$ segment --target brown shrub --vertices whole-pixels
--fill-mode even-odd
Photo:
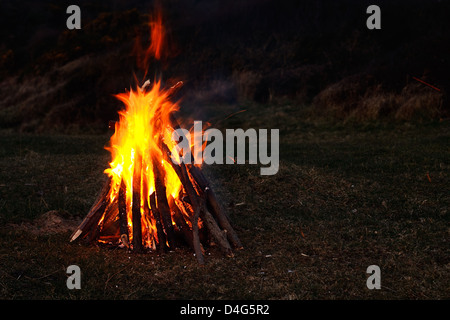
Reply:
[[[410,83],[404,86],[401,92],[396,92],[384,90],[382,85],[375,83],[370,76],[358,75],[345,78],[338,82],[329,86],[318,94],[313,100],[314,114],[319,117],[336,119],[346,121],[372,121],[389,118],[397,120],[427,120],[436,119],[442,117],[443,94],[432,89],[417,83]]]

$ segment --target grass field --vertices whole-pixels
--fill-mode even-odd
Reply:
[[[1,132],[0,140],[0,299],[301,299],[450,299],[449,219],[450,201],[450,127],[448,122],[425,124],[410,124],[400,123],[338,126],[302,120],[302,114],[296,106],[287,105],[261,107],[247,106],[247,111],[221,122],[220,128],[280,128],[280,170],[275,176],[259,176],[259,165],[217,165],[203,168],[229,212],[245,248],[236,252],[234,258],[225,258],[213,247],[208,250],[206,266],[199,267],[190,249],[181,249],[161,255],[153,254],[135,255],[120,249],[109,249],[68,242],[70,231],[56,233],[40,232],[37,223],[42,214],[52,210],[64,212],[67,219],[81,220],[88,211],[101,187],[109,157],[103,147],[109,139],[109,135],[38,135]],[[68,290],[66,286],[66,267],[74,263],[82,269],[81,290]],[[378,265],[381,269],[381,290],[368,290],[366,285],[368,265]]]

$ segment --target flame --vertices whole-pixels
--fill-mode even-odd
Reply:
[[[127,217],[128,225],[132,230],[132,210],[133,192],[137,185],[139,186],[141,218],[143,239],[148,239],[148,245],[152,246],[153,241],[157,241],[155,221],[145,211],[146,204],[151,209],[149,197],[155,190],[155,171],[160,164],[163,172],[167,200],[171,197],[176,199],[182,187],[181,181],[171,165],[164,159],[162,147],[163,142],[171,149],[176,146],[170,138],[173,131],[170,120],[170,114],[178,110],[178,105],[169,100],[170,93],[166,90],[161,89],[161,82],[157,80],[150,90],[139,88],[115,96],[125,104],[125,110],[119,112],[120,121],[116,123],[115,132],[110,140],[110,146],[106,148],[112,154],[112,160],[109,167],[104,172],[111,178],[111,186],[109,196],[110,204],[118,199],[120,187],[123,182],[126,188]],[[133,238],[131,232],[129,240]]]
[[[155,59],[160,60],[162,51],[163,41],[165,34],[165,30],[162,23],[162,17],[160,12],[158,12],[155,19],[150,21],[149,23],[151,31],[151,44],[148,49],[147,54],[147,56],[154,55]]]
[[[155,180],[162,181],[165,188],[165,197],[169,206],[172,225],[176,225],[174,215],[178,212],[184,219],[187,226],[191,227],[190,217],[193,213],[188,204],[183,202],[182,197],[183,186],[180,179],[166,155],[168,150],[173,150],[175,143],[171,138],[174,130],[171,120],[171,114],[179,109],[178,104],[170,101],[170,96],[173,90],[162,88],[161,80],[155,80],[153,84],[145,82],[143,86],[116,95],[116,98],[123,102],[125,108],[119,112],[119,120],[115,125],[115,130],[106,149],[111,153],[112,159],[104,173],[110,177],[110,188],[107,198],[109,202],[108,209],[104,212],[99,224],[100,230],[99,242],[120,241],[125,244],[121,234],[117,234],[117,226],[113,235],[101,232],[118,221],[119,217],[120,204],[123,198],[123,189],[125,189],[125,202],[127,229],[129,244],[133,239],[133,209],[137,206],[134,202],[139,201],[140,218],[143,244],[146,248],[155,248],[155,244],[160,244],[162,240],[158,236],[158,223],[154,215],[160,204],[151,201],[153,193],[158,194]],[[151,57],[160,59],[163,47],[164,29],[162,22],[161,14],[157,14],[154,21],[150,21],[151,33],[151,44],[145,54],[145,68]]]
[[[166,30],[162,22],[162,14],[160,10],[158,10],[155,15],[150,17],[148,24],[150,32],[150,45],[145,49],[142,47],[141,38],[138,34],[136,37],[133,52],[136,57],[137,61],[137,66],[145,72],[145,78],[152,59],[159,60],[163,59],[165,44]]]

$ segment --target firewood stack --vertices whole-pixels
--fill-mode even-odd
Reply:
[[[220,203],[201,169],[193,164],[175,163],[171,160],[171,152],[161,137],[158,142],[163,153],[164,161],[168,162],[174,170],[182,185],[180,193],[176,198],[166,195],[165,174],[160,161],[152,159],[154,182],[155,190],[141,204],[140,193],[148,194],[149,187],[144,179],[133,179],[133,189],[131,209],[131,226],[127,213],[127,205],[125,185],[122,181],[118,195],[112,202],[109,196],[113,181],[108,179],[94,204],[85,218],[72,235],[69,241],[83,240],[89,243],[98,242],[127,248],[133,252],[140,253],[152,251],[163,252],[187,244],[192,248],[199,263],[204,264],[204,247],[208,245],[217,245],[224,254],[229,257],[233,257],[233,249],[241,249],[242,245],[231,224],[229,217]],[[134,176],[140,176],[142,154],[135,155]],[[140,223],[151,220],[156,232],[157,236],[150,239],[150,232]],[[180,128],[178,123],[172,114],[171,119],[173,130]]]

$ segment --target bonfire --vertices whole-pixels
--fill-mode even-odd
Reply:
[[[226,256],[233,256],[233,248],[242,248],[242,244],[232,226],[228,215],[218,200],[208,181],[203,174],[200,166],[192,161],[184,162],[185,157],[193,157],[192,153],[184,154],[176,148],[176,143],[173,139],[181,130],[175,115],[180,106],[171,100],[175,92],[182,86],[182,81],[169,88],[163,88],[161,80],[157,79],[151,83],[147,80],[143,85],[115,96],[124,103],[124,109],[119,112],[119,121],[113,123],[114,132],[107,147],[111,154],[112,160],[105,172],[108,178],[100,194],[85,218],[72,235],[70,241],[82,239],[90,243],[94,242],[125,248],[137,253],[150,252],[162,252],[186,245],[190,246],[195,253],[199,263],[204,264],[205,246],[217,245]],[[163,48],[164,30],[160,15],[150,22],[151,32],[151,43],[146,52],[144,61],[149,62],[149,56],[159,60]],[[182,140],[187,138],[180,134],[177,138]]]

